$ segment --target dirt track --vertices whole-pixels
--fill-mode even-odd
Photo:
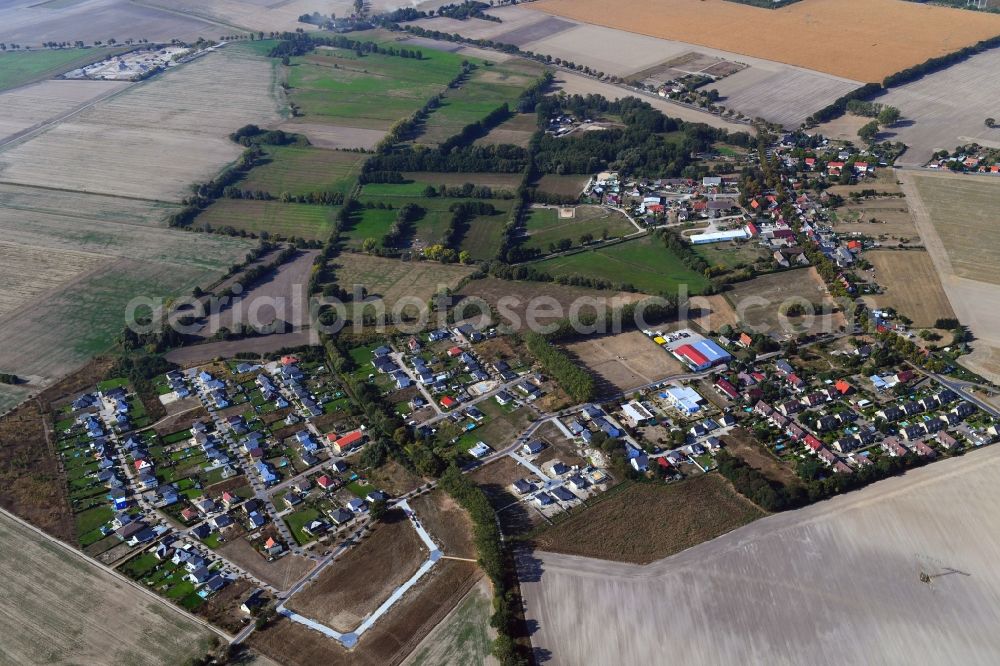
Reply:
[[[522,588],[529,623],[538,622],[532,641],[538,653],[552,658],[546,664],[590,664],[661,663],[664,649],[682,657],[685,664],[752,663],[787,664],[902,663],[920,664],[995,663],[1000,652],[1000,571],[994,564],[1000,553],[1000,514],[995,507],[1000,495],[994,480],[1000,471],[1000,446],[929,466],[805,509],[772,516],[646,567],[542,553],[536,559],[522,558]],[[929,585],[920,581],[921,571],[933,577]]]

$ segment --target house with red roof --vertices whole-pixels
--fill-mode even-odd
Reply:
[[[328,490],[332,488],[336,485],[333,479],[326,475],[322,475],[316,479],[316,483],[320,488],[324,490]]]
[[[836,381],[834,386],[841,395],[846,395],[853,391],[853,387],[850,383],[843,379],[840,379]]]
[[[822,442],[812,434],[806,434],[804,441],[807,447],[814,452],[818,452],[823,446]]]
[[[337,439],[333,442],[333,448],[335,452],[341,455],[357,447],[363,442],[365,435],[363,431],[359,429],[345,434]]]
[[[733,400],[738,399],[739,393],[735,387],[726,379],[720,377],[715,383],[715,388],[719,393],[728,397]]]
[[[445,396],[440,399],[441,406],[446,409],[450,409],[456,406],[458,403],[455,399],[449,396]]]
[[[462,350],[459,346],[454,346],[447,351],[447,355],[450,357],[456,357],[462,355]]]

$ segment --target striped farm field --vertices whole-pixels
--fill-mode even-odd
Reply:
[[[205,229],[220,230],[228,227],[238,231],[244,231],[259,236],[265,233],[273,237],[290,238],[294,237],[310,240],[326,240],[331,234],[339,207],[332,206],[286,203],[271,201],[220,199],[211,205],[196,218],[193,227]]]
[[[361,153],[340,151],[311,147],[277,146],[266,146],[264,162],[254,168],[238,185],[241,189],[266,191],[277,197],[285,191],[293,196],[313,192],[336,192],[347,194],[354,185],[365,155]]]

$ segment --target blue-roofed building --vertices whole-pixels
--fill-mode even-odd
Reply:
[[[692,346],[709,360],[709,362],[713,365],[729,362],[732,358],[731,354],[725,350],[712,340],[704,339],[700,341],[693,343]]]

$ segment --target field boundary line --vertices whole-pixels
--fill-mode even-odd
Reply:
[[[5,509],[0,508],[0,515],[11,519],[22,527],[27,529],[86,563],[111,575],[119,581],[126,584],[190,620],[208,629],[223,638],[228,642],[232,642],[234,637],[221,629],[177,606],[148,589],[143,587],[116,570],[83,554],[83,553],[62,541],[50,535]]]

